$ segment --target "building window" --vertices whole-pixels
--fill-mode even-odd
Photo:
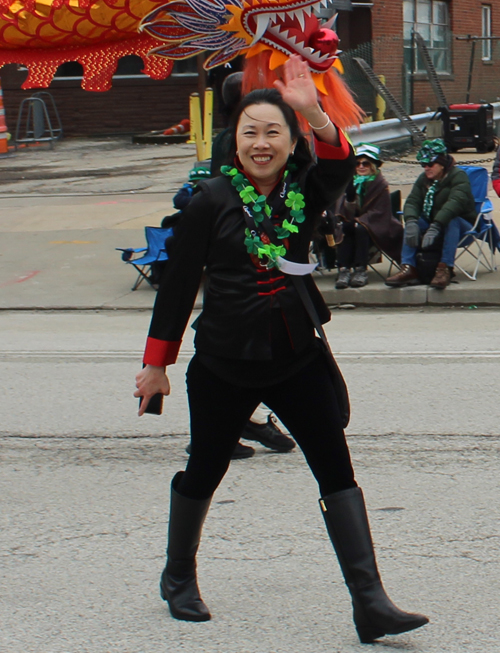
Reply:
[[[405,51],[405,60],[410,70],[419,73],[426,73],[426,68],[415,46],[413,47],[412,31],[418,32],[423,38],[428,49],[435,68],[438,73],[451,73],[451,36],[448,1],[442,0],[403,0],[404,47]]]
[[[482,19],[482,37],[491,37],[491,5],[482,5],[481,9]],[[490,61],[492,58],[492,50],[491,39],[482,41],[482,61]]]

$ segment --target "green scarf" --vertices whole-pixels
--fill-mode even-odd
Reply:
[[[366,194],[366,188],[367,184],[376,179],[378,173],[370,176],[365,175],[361,175],[355,174],[353,178],[353,184],[355,188],[357,196],[359,197],[360,206],[362,206],[365,194]]]
[[[435,180],[428,189],[424,199],[423,210],[423,214],[425,218],[430,219],[430,216],[432,209],[434,201],[434,197],[437,189],[438,180]]]

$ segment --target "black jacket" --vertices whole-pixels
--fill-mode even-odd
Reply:
[[[313,327],[289,278],[277,269],[268,270],[255,264],[244,245],[246,223],[244,219],[241,199],[228,178],[223,176],[198,183],[198,191],[183,213],[183,217],[178,226],[155,304],[144,362],[156,365],[173,363],[194,304],[203,271],[206,267],[206,279],[203,311],[197,323],[195,342],[197,351],[219,357],[242,360],[268,360],[272,358],[270,335],[271,310],[277,307],[281,309],[294,350],[298,352],[310,345],[314,336]],[[307,171],[292,173],[292,181],[298,181],[305,195],[305,220],[299,227],[299,233],[290,235],[286,259],[307,264],[312,231],[322,211],[335,201],[352,175],[354,162],[352,149],[344,144],[344,159],[321,159]],[[280,195],[282,188],[281,181],[266,200],[273,210],[273,223],[280,224],[290,213]],[[308,276],[306,281],[322,321],[329,321],[330,314],[312,278]],[[319,147],[319,154],[330,148],[324,145]]]

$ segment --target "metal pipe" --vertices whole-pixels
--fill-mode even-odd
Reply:
[[[470,98],[470,94],[472,82],[472,76],[474,63],[475,51],[475,47],[478,40],[472,40],[470,61],[468,81],[466,99],[466,103],[469,103]]]

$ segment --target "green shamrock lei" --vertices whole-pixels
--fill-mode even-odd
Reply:
[[[272,210],[267,203],[265,195],[258,195],[255,189],[248,180],[237,168],[229,166],[221,166],[221,173],[230,178],[232,184],[238,192],[244,204],[248,206],[257,227],[262,223],[265,215],[271,217]],[[284,219],[281,226],[274,226],[277,236],[281,240],[288,238],[292,233],[298,233],[299,229],[297,225],[302,223],[305,219],[304,209],[305,205],[304,196],[301,192],[299,184],[294,182],[290,186],[286,196],[285,205],[290,208],[290,220]],[[282,245],[277,245],[273,243],[264,243],[256,232],[246,228],[244,243],[249,254],[254,254],[260,259],[267,257],[269,267],[278,267],[277,258],[286,254],[286,248]],[[289,175],[289,168],[284,173],[283,180]]]

